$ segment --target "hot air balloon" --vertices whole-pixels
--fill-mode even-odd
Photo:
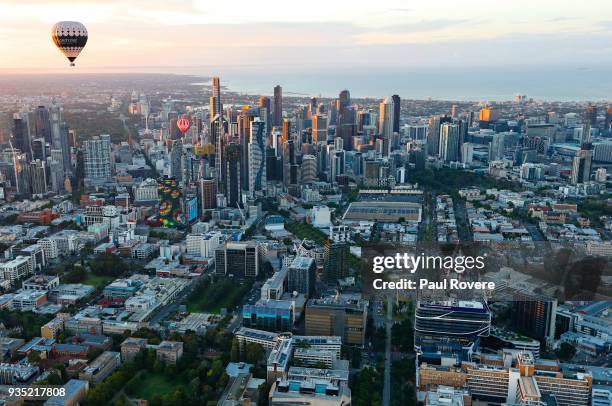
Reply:
[[[62,21],[57,23],[52,27],[51,36],[54,43],[67,58],[70,62],[70,66],[75,66],[74,62],[87,43],[88,35],[86,28],[82,23],[71,21]]]
[[[185,132],[189,129],[190,125],[190,123],[186,115],[183,115],[176,123],[178,128],[181,132],[184,136],[185,134]]]

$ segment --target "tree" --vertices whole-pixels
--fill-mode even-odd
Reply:
[[[31,351],[27,356],[28,362],[32,364],[37,364],[39,363],[41,359],[40,352],[38,351]]]
[[[265,351],[263,347],[259,344],[253,343],[248,343],[246,346],[246,360],[248,363],[255,364],[261,361],[265,355]]]
[[[122,275],[126,273],[130,268],[122,259],[115,255],[107,253],[103,253],[98,255],[94,260],[89,262],[91,269],[94,274],[99,275],[117,277]]]
[[[556,354],[558,358],[562,361],[570,361],[574,356],[576,352],[576,348],[570,344],[568,343],[563,342],[560,346],[556,351]]]
[[[230,358],[232,362],[238,362],[240,359],[240,354],[238,341],[235,336],[234,338],[233,336],[230,354]]]

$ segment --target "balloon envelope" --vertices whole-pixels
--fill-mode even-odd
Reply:
[[[62,21],[57,23],[52,27],[51,34],[52,39],[55,44],[71,63],[71,66],[74,66],[74,62],[86,44],[88,39],[88,34],[86,28],[82,23],[73,21]]]
[[[177,126],[180,131],[184,134],[189,128],[190,124],[189,120],[184,117],[178,120],[177,121]]]

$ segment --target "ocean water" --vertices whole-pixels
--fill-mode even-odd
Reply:
[[[203,78],[220,75],[222,85],[232,91],[256,95],[272,95],[274,85],[281,84],[284,95],[336,97],[341,90],[348,89],[354,98],[381,98],[395,93],[404,99],[429,99],[468,101],[493,101],[512,100],[516,94],[523,94],[536,100],[557,101],[612,101],[612,66],[567,66],[563,65],[543,66],[454,67],[448,64],[439,67],[377,67],[349,66],[341,68],[335,66],[311,69],[293,65],[284,67],[276,65],[212,66],[186,66],[81,68],[78,73],[158,73],[199,76]],[[66,73],[62,70],[40,73]],[[194,83],[204,82],[195,78]]]
[[[283,86],[283,93],[310,96],[336,97],[341,90],[349,89],[352,97],[368,97],[381,98],[395,93],[406,99],[436,99],[474,101],[487,100],[496,101],[513,99],[516,94],[523,94],[538,100],[573,101],[597,101],[612,100],[612,67],[589,68],[539,67],[522,68],[464,68],[374,69],[368,70],[350,69],[343,71],[331,69],[327,71],[304,71],[290,70],[282,72],[269,72],[264,69],[247,69],[241,70],[229,69],[209,73],[220,75],[223,85],[234,91],[266,95],[271,95],[276,84]]]

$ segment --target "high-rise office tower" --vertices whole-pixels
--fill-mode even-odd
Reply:
[[[461,162],[467,164],[472,164],[473,162],[474,148],[474,144],[472,143],[466,142],[461,145]]]
[[[274,104],[273,115],[272,121],[274,126],[280,126],[282,121],[283,115],[282,86],[278,85],[274,87],[274,93],[273,100]]]
[[[338,113],[338,123],[344,123],[343,117],[344,109],[348,107],[349,107],[350,103],[351,103],[350,94],[349,90],[344,90],[339,93],[339,96],[336,104]]]
[[[225,185],[223,181],[222,167],[224,158],[225,148],[224,136],[225,132],[225,123],[223,117],[223,106],[221,98],[220,81],[220,77],[213,77],[211,86],[212,94],[210,98],[210,114],[211,128],[210,132],[211,136],[211,142],[215,147],[215,153],[214,160],[215,166],[214,177],[217,181],[217,189],[220,193],[225,190]]]
[[[112,176],[111,145],[110,135],[105,134],[91,138],[83,142],[83,155],[85,182],[86,186],[102,184],[111,180]]]
[[[315,115],[318,114],[318,103],[316,97],[311,97],[311,98],[308,104],[308,117],[311,118]]]
[[[69,128],[65,123],[62,123],[61,110],[61,106],[54,100],[52,103],[48,114],[50,122],[51,138],[51,144],[54,149],[62,150],[61,158],[61,162],[64,168],[65,174],[70,174],[72,170],[71,165],[70,153],[69,136],[68,138]]]
[[[50,185],[53,192],[57,193],[61,193],[65,188],[65,179],[67,179],[64,173],[64,169],[62,164],[50,158],[48,161]]]
[[[368,301],[362,299],[358,296],[347,294],[340,294],[333,296],[326,297],[319,299],[312,299],[307,302],[305,313],[305,334],[315,336],[338,336],[342,338],[343,344],[361,347],[365,345],[365,338],[367,322]]]
[[[371,125],[371,114],[369,111],[359,110],[357,113],[357,130],[358,132],[362,132],[364,130],[364,126],[368,126]]]
[[[458,106],[453,104],[451,107],[451,118],[456,119],[458,116]]]
[[[261,118],[261,116],[254,116],[258,113],[256,109],[249,109],[247,110],[242,110],[238,112],[236,117],[237,123],[237,136],[241,149],[241,159],[242,189],[246,191],[250,190],[249,187],[249,181],[250,177],[249,174],[250,166],[249,159],[250,161],[249,149],[252,133],[252,122],[256,119],[260,121],[264,127],[265,132],[265,118]],[[265,108],[263,110],[265,113]]]
[[[172,144],[170,154],[170,176],[180,182],[183,178],[183,167],[182,163],[183,151],[183,145],[180,139],[172,140]]]
[[[489,127],[490,124],[496,122],[500,117],[500,111],[499,106],[495,105],[491,105],[481,109],[479,113],[479,127],[482,129],[490,128]]]
[[[596,107],[589,105],[585,110],[583,121],[582,136],[580,150],[577,151],[573,160],[573,164],[571,178],[572,184],[577,184],[587,182],[590,180],[591,167],[593,155],[592,144],[590,141],[591,127],[596,121],[597,112]]]
[[[44,138],[37,138],[32,141],[32,154],[33,160],[39,159],[40,160],[46,160],[47,156],[46,143]]]
[[[505,135],[502,133],[497,133],[492,135],[492,139],[489,145],[489,162],[492,161],[501,159],[504,157],[505,145]]]
[[[35,120],[34,118],[35,126],[35,138],[42,138],[48,143],[52,143],[51,132],[51,125],[49,113],[48,109],[44,106],[38,106],[35,111]]]
[[[609,132],[608,133],[608,134],[612,134],[612,106],[609,106],[607,109],[605,119],[605,131]]]
[[[400,125],[401,105],[401,100],[399,96],[400,95],[395,95],[391,96],[392,101],[394,110],[393,115],[393,132],[398,133],[399,133],[400,129]]]
[[[296,185],[299,179],[292,177],[292,166],[297,164],[296,150],[294,142],[290,139],[283,143],[282,148],[283,177],[283,182],[285,186]]]
[[[445,162],[451,162],[458,161],[460,132],[460,128],[459,124],[443,123],[440,128],[439,157]]]
[[[324,245],[324,278],[327,283],[335,283],[340,279],[347,278],[349,271],[349,244],[342,242],[332,242],[331,240],[327,240]]]
[[[251,196],[254,197],[264,192],[266,188],[266,161],[265,157],[266,147],[265,143],[266,137],[265,130],[266,126],[265,123],[256,117],[251,126],[251,132],[250,141],[248,145],[249,163],[249,169],[248,173],[249,179],[249,191]]]
[[[332,182],[336,181],[337,176],[345,174],[345,150],[340,150],[332,149],[329,153],[330,160],[329,181]]]
[[[313,182],[317,180],[317,158],[313,155],[308,154],[302,156],[301,173],[301,182],[304,184]]]
[[[327,125],[327,118],[322,115],[316,114],[312,116],[312,144],[323,143],[327,143],[327,136],[328,132]]]
[[[241,149],[239,144],[232,142],[225,147],[223,165],[223,180],[226,188],[224,189],[228,207],[238,207],[242,201],[242,192],[241,154]]]
[[[342,90],[336,102],[337,117],[336,124],[336,136],[342,138],[344,141],[344,147],[347,151],[352,149],[352,139],[356,132],[356,115],[355,110],[351,106],[350,92],[347,90]]]
[[[211,91],[209,111],[210,119],[211,122],[214,121],[216,116],[222,114],[223,108],[221,98],[220,77],[213,77],[211,84]]]
[[[591,127],[592,128],[597,126],[597,107],[593,105],[589,104],[585,109],[583,121],[588,122]]]
[[[316,274],[315,276],[316,265],[313,258],[307,257],[301,257],[299,256],[294,259],[289,268],[288,277],[288,288],[289,292],[296,292],[305,294],[311,297],[315,290],[315,286]]]
[[[12,147],[18,150],[23,153],[30,153],[30,145],[29,134],[27,119],[19,113],[15,113],[13,116],[12,141]]]
[[[394,132],[393,128],[395,120],[395,106],[392,97],[388,97],[383,100],[380,104],[379,119],[379,132],[385,142],[385,149],[383,152],[383,156],[389,156],[391,149],[391,139]]]
[[[528,296],[519,298],[513,302],[512,313],[512,322],[514,327],[520,332],[528,336],[542,341],[553,340],[555,336],[555,328],[557,308],[557,299],[546,300]]]
[[[45,162],[46,161],[36,160],[30,163],[30,172],[31,180],[30,182],[31,192],[33,196],[42,197],[47,191],[47,180]]]
[[[222,275],[233,275],[239,277],[257,277],[259,269],[259,253],[258,244],[251,242],[231,242],[215,250],[215,273]]]
[[[289,119],[287,118],[283,118],[282,121],[282,142],[285,142],[291,139],[291,124]]]
[[[217,192],[216,187],[216,183],[215,179],[211,178],[203,178],[199,180],[200,196],[200,205],[202,214],[206,210],[214,209],[216,206],[216,196]]]
[[[451,118],[447,116],[439,116],[435,117],[431,117],[429,120],[429,126],[427,134],[427,151],[428,155],[433,156],[438,156],[439,152],[440,136],[440,130],[441,124],[451,122]]]
[[[260,116],[265,121],[266,125],[266,133],[269,134],[273,125],[272,124],[272,118],[271,101],[269,97],[264,96],[260,96],[259,100]],[[261,116],[264,115],[264,117]],[[265,108],[265,113],[264,111]]]

